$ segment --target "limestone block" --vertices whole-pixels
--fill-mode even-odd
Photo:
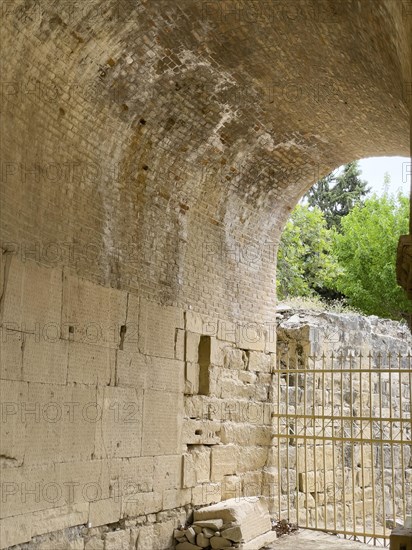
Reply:
[[[90,524],[94,527],[116,522],[120,519],[121,515],[121,506],[120,499],[109,498],[104,500],[98,500],[90,502],[89,519]]]
[[[242,350],[235,348],[228,347],[224,349],[224,367],[231,369],[242,370],[246,368],[247,362],[247,357],[246,353]]]
[[[184,385],[184,363],[175,359],[155,358],[156,357],[150,358],[147,358],[147,369],[145,389],[154,390],[170,393],[170,392],[183,393]]]
[[[261,470],[257,471],[247,472],[242,476],[242,492],[245,497],[253,497],[258,494],[258,495],[262,494],[262,478],[263,478]]]
[[[211,481],[221,481],[225,475],[232,475],[236,473],[237,469],[237,461],[238,449],[233,446],[213,446],[211,452]]]
[[[263,534],[256,537],[250,541],[242,545],[242,550],[254,550],[257,548],[263,548],[267,546],[271,543],[275,541],[277,537],[276,531],[269,531]]]
[[[28,381],[37,382],[42,382],[50,384],[66,384],[68,369],[68,342],[60,340],[53,341],[39,340],[33,335],[26,335],[23,350],[23,379]]]
[[[234,542],[241,542],[242,538],[242,532],[240,527],[238,526],[234,526],[221,531],[221,535],[222,537]]]
[[[0,327],[0,378],[3,380],[22,380],[23,358],[24,339],[28,336],[20,332],[8,330],[6,328]]]
[[[185,326],[187,331],[209,336],[215,336],[217,332],[218,322],[210,317],[208,316],[200,314],[189,310],[185,312]]]
[[[220,436],[222,444],[229,444],[231,443],[240,445],[257,446],[262,446],[269,447],[272,442],[272,430],[270,426],[266,427],[250,425],[243,425],[226,422],[221,425]]]
[[[127,351],[117,350],[116,355],[116,386],[129,386],[141,389],[145,387],[146,383],[146,378],[148,367],[147,365],[150,360],[148,357],[135,351]]]
[[[153,457],[137,457],[135,458],[122,459],[121,464],[120,482],[117,493],[121,495],[129,495],[131,501],[133,500],[133,496],[144,492],[152,492],[154,483],[154,461]]]
[[[228,343],[224,341],[219,340],[214,337],[210,337],[210,363],[214,366],[221,367],[225,367],[225,357],[229,356],[231,352],[236,349],[233,344]],[[240,354],[241,354],[241,350],[237,350]]]
[[[236,323],[224,320],[219,320],[218,324],[217,339],[229,342],[236,343]]]
[[[199,359],[199,352],[200,334],[186,331],[185,342],[185,361],[193,363],[198,363]]]
[[[82,503],[73,505],[50,509],[39,512],[33,512],[32,514],[23,516],[25,521],[31,526],[30,531],[32,537],[46,533],[62,530],[73,525],[80,525],[87,522],[89,503]]]
[[[36,546],[36,550],[84,550],[84,539],[79,536],[75,538],[69,538],[68,534],[64,532],[57,533],[46,534],[46,540],[41,540]]]
[[[2,293],[2,302],[0,312],[1,316],[0,320],[3,326],[14,326],[17,331],[23,328],[22,324],[23,304],[23,291],[25,275],[25,264],[18,259],[15,255],[7,254],[5,264],[2,268],[1,276],[3,290]],[[33,330],[33,327],[26,326],[25,328]]]
[[[141,298],[140,305],[139,328],[139,347],[141,352],[145,354],[157,357],[162,357],[174,359],[175,355],[175,333],[177,328],[184,329],[183,312],[181,309],[173,307],[164,307]]]
[[[0,394],[1,432],[0,445],[2,458],[0,460],[1,467],[12,466],[17,466],[23,463],[25,455],[25,442],[27,430],[26,425],[26,420],[22,413],[26,410],[28,401],[28,383],[13,381],[3,380],[0,385]]]
[[[243,499],[239,500],[235,498],[220,502],[211,506],[204,507],[194,511],[194,521],[196,522],[208,519],[222,519],[225,524],[232,523],[240,525],[243,541],[247,542],[258,536],[271,530],[271,523],[267,505],[264,501],[256,497],[256,499]]]
[[[203,533],[199,533],[196,538],[196,545],[202,548],[207,548],[209,545],[209,538],[206,537]]]
[[[222,529],[223,525],[223,520],[219,518],[211,518],[213,519],[202,520],[198,520],[194,522],[194,525],[196,525],[202,528],[205,528],[213,530],[214,532],[219,531]]]
[[[104,540],[100,538],[96,537],[93,537],[86,542],[85,543],[84,550],[104,550]]]
[[[192,449],[187,453],[183,455],[183,487],[193,487],[201,483],[208,482],[210,481],[210,460],[211,450],[207,447],[200,447],[197,449]]]
[[[99,458],[107,456],[114,457],[128,457],[139,456],[141,451],[142,421],[143,397],[143,390],[139,390],[132,388],[111,387],[107,386],[98,390],[99,402],[102,411],[101,418],[96,431],[96,440],[95,455]]]
[[[210,542],[212,549],[216,550],[231,547],[232,545],[230,541],[219,536],[214,536],[210,538]]]
[[[205,421],[201,421],[189,419],[185,419],[183,422],[183,443],[187,444],[206,445],[213,445],[220,442],[220,435],[221,424],[217,422]]]
[[[256,323],[238,323],[237,328],[236,346],[240,348],[246,350],[265,351],[265,332],[263,326]]]
[[[160,491],[168,489],[177,489],[181,487],[182,481],[182,455],[170,455],[168,456],[158,456],[154,457],[154,481],[153,485],[155,491]]]
[[[221,500],[221,483],[206,483],[196,487],[192,489],[192,503],[194,506],[205,505],[218,502]]]
[[[268,458],[268,447],[249,446],[247,447],[243,447],[239,453],[237,463],[237,472],[246,472],[256,470],[261,470],[265,465]]]
[[[173,534],[176,524],[175,520],[170,520],[168,521],[144,526],[139,529],[139,535],[137,541],[137,550],[164,550],[173,546]]]
[[[74,341],[68,343],[68,382],[96,385],[109,385],[114,378],[115,364],[116,358],[114,349],[96,345],[85,344]]]
[[[7,260],[7,268],[4,283],[4,297],[1,311],[3,325],[10,326],[14,325],[18,330],[43,335],[45,330],[50,331],[54,330],[60,326],[60,320],[62,301],[62,271],[58,268],[48,268],[40,265],[33,261],[21,262],[16,256],[12,255]]]
[[[62,338],[85,343],[99,345],[107,347],[118,348],[121,341],[121,327],[126,325],[127,297],[126,292],[104,287],[82,279],[65,271],[63,285]]]
[[[248,354],[248,371],[258,372],[269,373],[273,371],[275,367],[275,354],[270,354],[259,352],[250,351]]]
[[[178,454],[181,449],[182,430],[183,406],[183,394],[165,393],[160,391],[146,390],[144,394],[143,435],[142,440],[142,454],[145,456],[150,456],[166,454]]]
[[[145,514],[157,513],[162,509],[163,501],[161,493],[149,492],[143,493],[133,493],[122,499],[121,505],[122,513],[122,517],[126,518],[129,517],[133,517]]]
[[[242,494],[242,481],[239,476],[231,475],[227,475],[223,477],[222,486],[222,500],[233,498],[241,498]]]
[[[27,515],[8,517],[0,520],[0,547],[2,550],[14,545],[29,541],[31,537],[31,526],[28,522],[30,518]]]
[[[195,394],[199,392],[199,379],[200,369],[199,364],[186,362],[185,367],[185,386],[184,393],[187,395],[191,395]]]
[[[176,329],[175,346],[175,359],[182,361],[186,360],[185,359],[185,331],[181,329]]]
[[[257,380],[257,377],[255,373],[246,371],[243,371],[239,372],[239,380],[244,383],[249,384],[255,384]]]
[[[105,538],[105,550],[130,550],[130,535],[131,537],[130,529],[126,530],[122,530],[110,532],[106,533]]]
[[[168,510],[181,507],[191,503],[191,491],[189,487],[185,489],[172,489],[164,490],[163,495],[163,509]]]

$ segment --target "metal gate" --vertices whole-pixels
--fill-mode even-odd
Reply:
[[[412,513],[412,445],[411,437],[412,383],[411,356],[371,354],[365,357],[354,354],[302,358],[281,355],[278,359],[278,368],[274,375],[275,404],[275,459],[279,476],[278,488],[275,505],[280,519],[288,519],[301,527],[331,532],[377,546],[387,546],[392,526],[403,523]]]

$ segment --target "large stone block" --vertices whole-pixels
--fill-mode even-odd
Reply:
[[[223,480],[224,476],[237,474],[237,457],[239,453],[237,448],[233,446],[214,446],[211,450],[211,481],[215,482]]]
[[[167,456],[158,456],[154,458],[154,491],[160,491],[168,489],[176,489],[181,488],[182,482],[182,456],[180,455],[173,456],[173,455]]]
[[[211,452],[210,448],[205,446],[206,447],[202,447],[191,449],[190,451],[183,455],[183,487],[194,487],[199,484],[210,481],[210,460]]]
[[[21,332],[17,331],[8,330],[4,327],[0,327],[0,379],[5,380],[13,380],[18,381],[23,379],[23,349],[27,335]]]
[[[146,390],[144,394],[144,416],[143,423],[142,454],[145,456],[152,456],[166,454],[177,454],[181,451],[182,437],[183,399],[183,394],[169,393],[165,393],[161,391]]]
[[[17,256],[12,255],[7,261],[7,269],[4,281],[2,306],[1,310],[3,326],[12,327],[19,331],[37,334],[42,339],[49,337],[57,332],[60,326],[60,320],[62,301],[62,271],[58,268],[49,268],[42,266],[31,260],[22,262]]]
[[[95,527],[108,524],[117,522],[121,516],[121,503],[120,499],[110,498],[108,499],[92,501],[91,500],[89,510],[89,517],[88,521],[92,527]]]
[[[64,275],[63,292],[62,324],[61,331],[62,338],[84,343],[116,348],[121,344],[122,327],[126,326],[127,292],[101,286],[80,278],[65,271]]]
[[[114,486],[114,495],[128,496],[131,501],[134,495],[146,492],[152,492],[154,485],[154,461],[153,457],[138,457],[136,458],[126,458],[121,460],[120,471],[120,480],[118,486],[113,484]]]
[[[107,386],[98,390],[98,397],[99,411],[101,411],[101,420],[97,423],[96,435],[95,456],[99,458],[102,457],[135,457],[141,454],[142,423],[143,411],[143,390],[139,390],[132,388],[111,387]]]
[[[68,375],[67,379],[69,383],[71,382],[95,385],[109,385],[111,381],[114,381],[115,365],[116,358],[114,349],[105,347],[100,345],[90,345],[74,341],[69,343]]]
[[[183,422],[183,443],[193,445],[213,445],[220,442],[220,434],[221,424],[217,422],[195,420],[189,419],[185,419]]]
[[[147,492],[143,493],[133,493],[121,499],[122,518],[125,518],[156,513],[162,510],[163,506],[163,498],[161,493],[151,492]]]
[[[129,528],[125,530],[120,530],[106,533],[105,538],[105,550],[130,550],[130,543],[131,533]]]
[[[27,426],[26,419],[23,413],[26,409],[28,404],[28,384],[24,382],[2,380],[0,387],[0,411],[1,415],[0,460],[1,467],[11,467],[21,465],[25,457]]]
[[[201,334],[186,331],[185,340],[185,360],[192,363],[198,363],[199,359],[199,346]]]
[[[128,351],[118,350],[116,353],[116,386],[130,386],[136,388],[143,389],[146,384],[146,379],[148,367],[147,364],[150,363],[150,358],[135,351]]]
[[[192,489],[192,505],[197,506],[206,505],[219,502],[221,499],[221,483],[205,483]]]
[[[259,352],[250,351],[248,354],[248,370],[256,372],[261,372],[268,373],[272,372],[275,368],[275,354],[270,354]]]
[[[175,355],[175,341],[176,329],[184,329],[183,310],[173,307],[164,307],[152,302],[142,299],[140,303],[139,332],[139,347],[141,352],[145,354],[157,357],[162,357],[174,359]]]
[[[262,534],[271,531],[271,523],[267,505],[257,497],[239,500],[235,498],[224,501],[214,505],[198,509],[194,511],[194,521],[221,518],[225,524],[233,523],[240,526],[242,541],[247,542]]]

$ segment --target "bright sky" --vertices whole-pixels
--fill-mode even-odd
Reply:
[[[408,196],[410,191],[411,160],[407,157],[375,157],[359,160],[359,166],[362,171],[361,178],[367,181],[372,189],[371,192],[375,192],[379,195],[383,194],[384,186],[384,174],[388,171],[391,181],[389,191],[394,194],[400,189]]]

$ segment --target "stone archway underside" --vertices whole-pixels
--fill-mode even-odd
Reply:
[[[275,250],[284,221],[301,195],[321,176],[345,162],[370,155],[409,155],[409,114],[406,102],[411,83],[407,5],[397,0],[258,2],[90,0],[85,4],[51,0],[37,3],[17,0],[2,7],[1,185],[2,189],[1,230],[4,261],[1,310],[3,328],[8,335],[1,374],[9,400],[19,405],[54,401],[99,402],[106,413],[94,423],[51,424],[47,419],[30,425],[10,413],[2,456],[12,483],[20,484],[47,470],[52,479],[80,479],[86,468],[110,480],[124,477],[127,461],[136,460],[154,483],[142,489],[144,504],[128,512],[133,516],[205,501],[203,483],[220,483],[230,472],[224,446],[242,444],[243,438],[235,431],[222,433],[217,412],[206,433],[196,439],[203,405],[215,395],[221,404],[231,398],[260,402],[263,411],[271,398],[269,370],[275,343],[268,336],[275,306]],[[128,514],[122,505],[104,504],[110,497],[108,488],[96,505],[81,497],[74,508],[42,498],[35,506],[16,501],[7,509],[3,535],[10,545],[40,533],[80,524],[92,516],[94,524],[111,523]],[[165,477],[165,471],[180,470],[186,456],[186,465],[198,459],[211,466],[205,479]],[[136,406],[137,425],[118,424],[108,415],[112,401]],[[241,478],[270,466],[270,458],[251,455],[235,471]],[[247,444],[269,449],[270,424],[264,415]],[[211,366],[209,395],[197,395],[201,364]],[[57,327],[57,341],[52,346],[48,338],[32,339],[37,327]],[[252,326],[245,334],[231,323],[267,323],[262,330]],[[248,372],[241,377],[224,379],[229,369]],[[248,375],[257,395],[242,388]],[[100,332],[93,341],[89,333],[94,322]],[[51,522],[52,509],[60,509],[59,521]],[[46,514],[41,521],[34,515],[38,509]]]

